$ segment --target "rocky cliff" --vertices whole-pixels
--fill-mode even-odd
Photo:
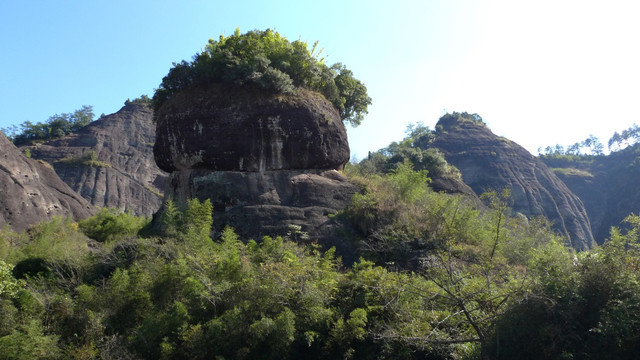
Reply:
[[[481,122],[458,118],[439,122],[437,126],[437,136],[432,145],[443,152],[447,161],[454,165],[461,171],[463,180],[478,194],[491,190],[511,189],[511,205],[514,211],[530,216],[544,216],[554,224],[554,228],[568,239],[571,246],[577,249],[587,249],[593,245],[594,241],[588,217],[582,201],[542,162],[516,143],[495,135]]]
[[[310,169],[330,169],[341,168],[349,159],[350,153],[345,128],[337,111],[322,95],[301,88],[296,95],[279,95],[247,87],[237,87],[215,84],[207,87],[186,90],[173,97],[171,101],[163,105],[157,117],[157,135],[154,151],[157,164],[165,171],[188,169],[205,169],[223,171],[256,171]]]
[[[130,211],[137,215],[151,215],[160,208],[167,174],[158,168],[153,158],[153,145],[155,141],[155,127],[152,120],[153,112],[148,106],[139,104],[129,104],[114,114],[104,116],[86,126],[76,133],[64,137],[28,147],[33,157],[50,163],[62,180],[92,204],[101,207],[112,207]]]
[[[339,240],[338,228],[329,216],[345,207],[358,188],[350,183],[337,171],[349,160],[349,150],[345,128],[337,111],[322,95],[301,89],[294,95],[276,95],[250,88],[237,88],[227,85],[212,85],[206,88],[191,89],[176,95],[156,112],[157,138],[154,150],[156,160],[161,168],[171,172],[166,198],[182,204],[191,198],[210,199],[214,206],[214,226],[219,230],[226,225],[230,225],[247,238],[259,238],[264,235],[285,235],[291,225],[296,225],[309,234],[309,240],[340,247],[344,255],[349,253],[348,244]]]
[[[640,163],[640,143],[606,156],[547,156],[542,159],[573,192],[581,198],[588,213],[595,239],[598,243],[602,243],[609,235],[611,226],[620,226],[622,221],[631,213],[640,213]]]
[[[77,220],[87,217],[94,213],[95,208],[72,190],[57,176],[53,169],[35,160],[29,159],[8,140],[4,135],[0,133],[0,195],[0,228],[8,224],[14,231],[21,231],[32,225],[55,216],[71,217]]]

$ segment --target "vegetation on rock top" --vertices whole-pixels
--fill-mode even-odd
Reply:
[[[184,61],[175,63],[163,80],[153,97],[153,105],[156,110],[166,101],[178,92],[196,85],[212,83],[230,83],[238,85],[252,85],[277,93],[293,93],[296,87],[308,88],[323,94],[335,107],[340,112],[341,118],[355,126],[360,124],[371,100],[363,83],[353,77],[353,73],[340,63],[328,67],[320,56],[321,51],[317,51],[317,41],[310,50],[306,42],[299,40],[291,42],[277,32],[269,29],[264,31],[254,30],[243,34],[237,29],[233,35],[226,37],[221,35],[218,41],[211,39],[203,51],[195,55],[192,62]]]
[[[71,113],[56,114],[52,116],[45,122],[32,123],[31,121],[27,121],[17,126],[0,129],[16,146],[24,145],[39,140],[48,140],[61,137],[77,131],[94,120],[93,106],[85,106]]]

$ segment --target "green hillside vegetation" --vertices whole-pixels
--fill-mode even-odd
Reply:
[[[214,83],[227,83],[242,86],[255,86],[276,93],[286,94],[295,92],[295,87],[302,87],[322,93],[335,107],[340,113],[341,119],[355,126],[360,124],[371,100],[363,83],[353,77],[353,73],[340,63],[329,66],[325,64],[316,43],[309,49],[308,44],[300,40],[291,42],[273,30],[255,30],[242,34],[238,28],[232,36],[220,36],[217,41],[210,39],[202,52],[196,54],[191,62],[185,61],[175,63],[163,80],[153,96],[153,105],[156,110],[166,101],[182,90],[200,85]]]
[[[57,161],[58,162],[67,164],[81,166],[98,167],[110,168],[111,164],[104,162],[98,160],[97,153],[93,150],[81,155],[73,157],[66,157]]]
[[[23,233],[0,230],[0,359],[301,359],[447,359],[634,358],[639,350],[640,266],[640,216],[630,216],[628,231],[613,230],[605,245],[577,255],[566,248],[545,220],[512,216],[508,206],[508,190],[483,195],[487,205],[481,209],[464,197],[435,193],[429,187],[428,170],[414,170],[410,161],[404,161],[385,174],[354,165],[347,170],[351,180],[362,185],[363,190],[339,217],[347,221],[362,244],[361,259],[347,268],[333,249],[298,245],[292,239],[305,235],[292,232],[289,237],[240,239],[230,227],[211,239],[211,202],[194,200],[182,205],[168,203],[158,219],[162,229],[158,236],[141,236],[150,220],[106,209],[79,224],[59,218],[38,225]]]
[[[415,124],[408,127],[406,131],[407,136],[401,142],[393,142],[387,147],[379,150],[373,153],[369,153],[368,157],[359,163],[359,170],[365,174],[383,173],[386,174],[395,171],[398,167],[406,162],[410,162],[415,170],[428,172],[432,176],[462,178],[459,170],[445,160],[444,155],[437,149],[427,147],[435,140],[436,132],[421,124]]]
[[[84,106],[71,113],[56,114],[50,117],[47,121],[34,123],[27,121],[17,126],[0,129],[16,146],[25,145],[40,140],[48,140],[61,137],[77,131],[94,120],[93,106]]]

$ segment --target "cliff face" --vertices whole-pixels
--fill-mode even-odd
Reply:
[[[219,231],[224,225],[230,225],[246,238],[259,238],[265,235],[285,235],[291,225],[296,225],[309,234],[309,241],[318,241],[326,246],[337,245],[346,255],[353,251],[340,237],[337,226],[329,216],[344,208],[358,188],[337,171],[349,158],[349,149],[345,129],[336,110],[321,95],[301,89],[296,95],[278,96],[255,90],[213,85],[207,88],[193,89],[179,94],[164,104],[156,113],[157,138],[154,150],[157,163],[171,173],[165,197],[181,204],[191,198],[210,199],[214,206],[214,227]]]
[[[213,85],[206,88],[191,89],[178,94],[169,102],[163,105],[156,117],[157,127],[157,137],[154,149],[156,161],[162,170],[169,171],[184,169],[205,169],[227,171],[254,171],[341,168],[349,159],[350,153],[345,128],[337,111],[323,96],[300,88],[297,95],[272,95],[256,89]]]
[[[148,106],[136,104],[131,104],[124,107],[119,111],[93,122],[74,134],[29,147],[33,158],[43,160],[53,165],[56,172],[64,182],[95,206],[117,208],[132,212],[137,215],[151,215],[160,208],[167,174],[160,170],[155,163],[152,150],[155,139],[155,127],[152,120],[153,112]]]
[[[513,210],[528,216],[544,216],[554,224],[554,228],[569,239],[571,246],[577,249],[588,249],[595,243],[586,211],[582,202],[546,165],[515,143],[495,135],[485,126],[477,122],[461,120],[441,126],[436,139],[432,145],[443,152],[447,161],[454,165],[461,171],[464,182],[478,194],[491,190],[511,189],[511,198]]]
[[[95,212],[95,208],[68,187],[56,174],[52,169],[35,160],[30,159],[23,155],[4,135],[0,133],[0,195],[0,228],[8,224],[15,231],[22,231],[29,226],[56,216],[71,217],[76,220],[90,216]]]
[[[543,159],[567,185],[572,191],[582,199],[590,219],[594,236],[598,243],[603,243],[609,235],[611,226],[621,226],[621,222],[631,213],[640,213],[640,164],[640,143],[623,150],[604,156],[578,158],[578,159],[548,157]]]

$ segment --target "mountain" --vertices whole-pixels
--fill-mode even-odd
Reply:
[[[148,106],[141,104],[128,104],[114,114],[104,116],[86,126],[76,133],[64,137],[25,147],[30,151],[32,157],[50,163],[62,180],[94,206],[119,208],[137,215],[149,216],[159,209],[162,203],[164,186],[167,174],[158,168],[154,160],[152,151],[155,140],[155,126],[153,122],[153,112]]]
[[[449,114],[440,119],[436,127],[436,138],[430,146],[438,149],[444,154],[447,161],[457,167],[461,172],[463,181],[478,194],[491,190],[511,189],[511,206],[514,211],[529,216],[544,216],[552,222],[555,229],[567,238],[574,249],[588,249],[595,243],[586,210],[581,200],[541,161],[517,144],[507,139],[497,136],[480,120],[464,114]]]
[[[352,196],[359,189],[338,172],[349,159],[349,148],[345,128],[337,111],[322,95],[301,89],[292,95],[275,94],[257,89],[241,88],[230,85],[211,85],[183,91],[165,103],[156,111],[157,139],[154,149],[155,159],[162,169],[171,172],[167,188],[167,199],[183,204],[191,198],[210,199],[214,208],[214,226],[233,226],[244,238],[260,238],[265,235],[285,235],[293,229],[300,229],[308,234],[310,241],[317,240],[324,245],[335,245],[346,254],[349,246],[339,235],[337,226],[330,216],[347,206]]]
[[[15,231],[21,231],[32,225],[56,216],[71,217],[76,220],[90,216],[95,212],[95,208],[66,185],[56,174],[53,169],[42,163],[28,158],[7,139],[4,135],[0,133],[0,194],[0,227],[7,225]]]
[[[622,221],[631,213],[640,213],[640,153],[640,143],[605,156],[584,156],[558,155],[541,156],[542,161],[552,168],[559,178],[563,180],[572,191],[582,199],[588,214],[596,241],[601,244],[609,235],[610,227],[615,226],[620,226]]]

